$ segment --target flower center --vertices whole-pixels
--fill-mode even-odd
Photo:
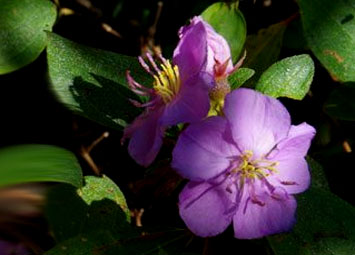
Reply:
[[[243,186],[246,180],[263,179],[274,173],[278,173],[276,167],[279,162],[267,160],[263,158],[259,159],[252,159],[253,155],[253,151],[245,151],[239,158],[239,165],[228,174],[237,175],[240,182],[241,186]]]
[[[154,80],[153,87],[156,93],[161,97],[165,104],[169,103],[176,96],[179,91],[181,83],[179,75],[179,71],[178,66],[174,65],[173,67],[169,61],[170,60],[166,60],[160,65],[161,69],[162,70],[158,69],[157,74],[153,75]]]

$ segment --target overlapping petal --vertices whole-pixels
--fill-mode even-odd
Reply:
[[[232,157],[240,154],[232,140],[227,121],[221,117],[212,117],[196,124],[192,124],[180,135],[173,152],[173,157],[172,166],[180,174],[184,177],[194,181],[201,181],[213,178],[225,171],[230,167]]]
[[[204,118],[207,114],[210,106],[208,92],[208,87],[213,85],[213,77],[206,73],[201,73],[192,77],[183,84],[180,90],[180,92],[176,99],[166,106],[163,114],[161,118],[160,122],[162,126],[170,126],[175,125],[179,123],[192,123],[200,120]]]
[[[190,78],[198,73],[205,68],[207,61],[207,39],[206,41],[207,34],[205,26],[201,22],[188,29],[181,38],[175,50],[173,56],[173,63],[179,67],[181,81],[184,82]]]
[[[219,185],[212,185],[206,182],[199,183],[193,182],[189,182],[184,188],[180,194],[179,199],[179,209],[180,215],[189,229],[197,235],[204,237],[217,235],[222,232],[230,225],[233,216],[235,212],[236,206],[231,199],[229,194],[225,192],[225,187],[223,184]]]
[[[230,124],[234,140],[238,145],[240,149],[244,151],[249,150],[253,151],[254,155],[258,157],[268,154],[271,150],[278,142],[287,137],[291,124],[290,116],[286,108],[277,100],[250,89],[246,89],[242,88],[234,91],[227,95],[225,100],[224,113]]]

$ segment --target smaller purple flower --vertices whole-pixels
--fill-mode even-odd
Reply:
[[[252,239],[290,230],[295,221],[296,200],[293,195],[302,192],[309,187],[310,177],[307,163],[304,159],[316,130],[311,126],[305,123],[296,126],[292,125],[289,114],[285,107],[277,100],[250,89],[239,89],[227,94],[224,109],[224,117],[211,117],[198,123],[192,124],[181,134],[174,149],[172,166],[184,177],[190,180],[181,193],[179,199],[179,210],[182,218],[189,229],[197,235],[204,237],[217,235],[222,232],[233,222],[235,237],[242,239]]]
[[[159,151],[162,144],[162,138],[167,127],[181,123],[190,123],[198,121],[207,116],[209,108],[209,98],[208,89],[214,85],[213,77],[204,71],[207,61],[207,42],[206,38],[207,34],[206,28],[201,24],[197,24],[181,39],[174,53],[173,64],[161,56],[158,57],[160,63],[156,63],[151,55],[147,54],[148,62],[145,62],[142,57],[139,57],[139,61],[142,67],[155,79],[152,88],[148,88],[135,81],[131,76],[129,71],[127,71],[127,80],[131,90],[138,95],[149,97],[149,101],[143,104],[132,100],[132,103],[138,107],[145,108],[144,112],[125,128],[122,143],[126,138],[130,138],[128,149],[130,155],[140,165],[147,166],[152,163]]]
[[[204,67],[205,71],[214,77],[215,81],[215,85],[210,90],[211,109],[210,110],[209,115],[218,115],[222,111],[225,97],[231,90],[228,80],[229,75],[235,72],[242,64],[246,55],[244,54],[234,67],[233,67],[231,52],[229,45],[225,38],[216,32],[213,27],[203,20],[201,16],[196,16],[191,20],[189,25],[180,28],[179,32],[179,36],[182,40],[186,36],[198,25],[203,26],[207,33],[206,37],[207,49],[207,62]]]

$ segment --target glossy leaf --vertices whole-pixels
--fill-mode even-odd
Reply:
[[[301,15],[305,36],[312,51],[319,60],[330,73],[333,79],[344,82],[349,81],[355,81],[355,6],[353,1],[349,0],[340,0],[336,1],[330,0],[298,0],[301,11]]]
[[[277,62],[268,68],[261,76],[256,85],[256,90],[260,91],[263,93],[276,98],[279,97],[286,97],[299,100],[302,100],[309,90],[314,74],[314,65],[313,61],[309,55],[304,54],[283,59]]]
[[[237,71],[228,77],[228,81],[231,87],[231,89],[235,89],[240,87],[241,86],[255,74],[255,72],[253,69],[245,68],[239,68]]]
[[[344,86],[336,88],[330,95],[324,106],[325,111],[330,115],[338,119],[344,120],[355,121],[355,104],[354,100],[355,96],[355,86],[353,85],[351,86]]]
[[[115,183],[105,176],[101,177],[85,176],[85,186],[77,190],[72,187],[65,185],[61,185],[54,188],[49,192],[46,208],[46,214],[52,231],[57,241],[63,241],[81,234],[85,234],[101,230],[106,230],[115,233],[118,231],[129,230],[130,213],[123,194]]]
[[[137,81],[146,85],[150,85],[151,81],[140,66],[136,58],[96,49],[91,48],[78,44],[52,33],[48,33],[49,41],[47,49],[49,76],[52,90],[54,91],[59,101],[75,112],[101,124],[116,129],[121,129],[141,112],[129,102],[129,99],[139,99],[128,89],[126,81],[126,71],[130,70],[133,76]]]
[[[248,36],[246,42],[246,47],[247,55],[245,60],[243,66],[253,69],[256,73],[252,79],[248,82],[248,86],[254,86],[254,82],[258,79],[263,71],[264,71],[278,59],[280,52],[283,40],[283,36],[287,26],[287,22],[281,22],[276,24],[272,25],[265,29],[261,29],[257,34]]]
[[[0,150],[0,187],[17,184],[33,182],[56,182],[67,183],[79,187],[82,185],[82,174],[80,166],[74,154],[64,149],[48,145],[21,145],[19,146],[9,147]]]
[[[201,15],[205,21],[206,21],[220,34],[226,39],[230,46],[231,50],[232,58],[233,62],[236,62],[241,53],[243,49],[246,38],[246,23],[243,15],[238,9],[237,3],[225,3],[219,2],[213,4],[206,9]]]
[[[56,19],[56,9],[53,3],[48,0],[0,0],[0,70],[0,74],[8,73],[16,70],[30,63],[36,59],[44,49],[47,43],[47,37],[44,30],[51,31],[53,25]]]

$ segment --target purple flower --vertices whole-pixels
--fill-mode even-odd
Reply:
[[[159,56],[159,65],[156,64],[151,55],[147,54],[148,64],[139,56],[139,62],[146,71],[153,76],[154,80],[152,88],[148,88],[138,83],[133,79],[128,70],[127,75],[128,83],[132,91],[141,96],[147,96],[150,98],[149,102],[143,104],[136,101],[131,101],[138,107],[144,107],[145,109],[143,113],[135,119],[133,123],[125,128],[122,143],[126,138],[130,138],[128,149],[130,155],[138,163],[144,166],[147,166],[152,163],[159,151],[162,144],[162,138],[167,127],[181,123],[189,123],[201,120],[207,115],[209,108],[209,100],[208,89],[214,85],[213,77],[204,71],[207,63],[207,34],[206,27],[202,24],[197,24],[188,31],[187,31],[175,50],[172,64],[161,56]]]
[[[211,117],[198,123],[192,124],[181,134],[174,150],[172,166],[183,176],[190,180],[181,193],[179,199],[179,205],[180,215],[190,230],[196,234],[203,237],[216,235],[222,232],[233,222],[235,237],[242,239],[251,239],[289,230],[295,222],[296,201],[292,194],[300,193],[309,187],[310,179],[308,166],[304,158],[315,134],[315,128],[305,123],[296,126],[292,125],[289,114],[285,107],[277,100],[250,89],[239,89],[227,94],[224,109],[224,117]]]
[[[231,53],[230,48],[227,41],[219,34],[206,22],[199,16],[195,16],[191,21],[189,25],[180,28],[179,33],[179,37],[182,39],[188,35],[197,26],[203,26],[207,33],[206,39],[207,49],[207,62],[204,68],[206,72],[213,76],[215,80],[215,84],[210,90],[211,107],[209,115],[218,115],[223,108],[225,95],[230,92],[230,86],[227,79],[229,75],[236,71],[242,64],[246,55],[244,54],[234,67],[233,65]]]

